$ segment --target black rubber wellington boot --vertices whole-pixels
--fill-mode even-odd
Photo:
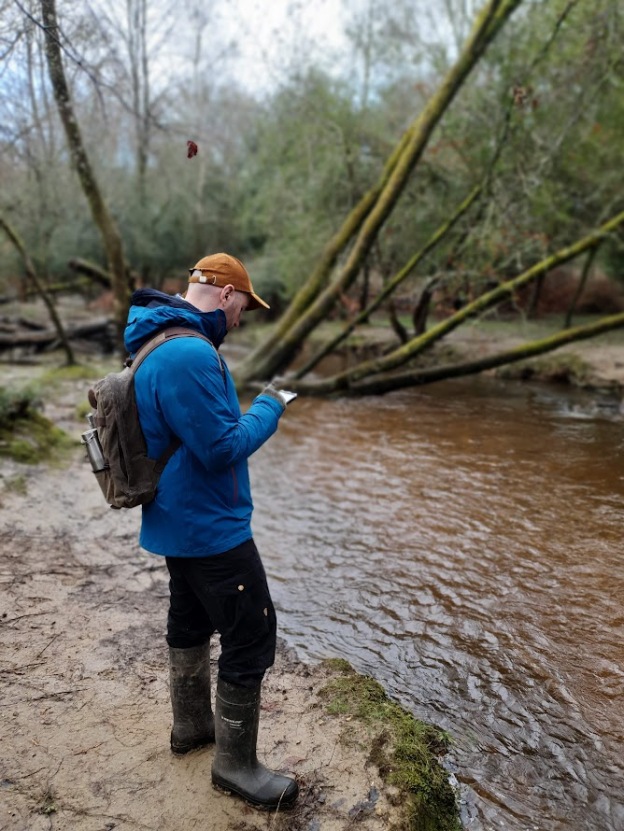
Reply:
[[[212,782],[217,787],[240,796],[256,807],[265,809],[286,808],[293,806],[298,794],[298,786],[295,780],[268,769],[257,760],[256,751],[260,706],[260,685],[250,688],[238,686],[219,678],[217,684],[215,729],[216,733],[216,751],[212,767]]]
[[[173,727],[171,733],[171,750],[177,754],[183,754],[215,741],[214,718],[210,701],[210,672],[209,643],[201,646],[183,649],[169,647],[170,691],[173,714]]]

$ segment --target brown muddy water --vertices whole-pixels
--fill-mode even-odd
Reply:
[[[445,764],[459,782],[465,828],[555,831],[619,831],[624,828],[624,560],[622,545],[624,474],[624,423],[616,401],[500,382],[470,380],[361,400],[296,400],[282,420],[278,434],[251,459],[255,499],[254,531],[268,571],[283,637],[304,658],[347,656],[357,669],[371,675],[416,716],[447,729],[455,742]]]

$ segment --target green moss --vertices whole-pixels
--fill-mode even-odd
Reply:
[[[357,674],[345,660],[330,660],[324,664],[339,677],[332,678],[320,692],[329,714],[351,716],[360,720],[374,731],[369,759],[378,769],[385,782],[398,788],[406,811],[406,820],[394,831],[457,831],[461,828],[455,795],[447,773],[437,758],[448,748],[449,738],[447,734],[432,726],[419,721],[397,704],[389,699],[380,684],[371,678]]]
[[[340,658],[333,658],[329,659],[326,659],[323,663],[325,667],[336,673],[353,673],[354,671],[351,665],[347,660]]]
[[[21,463],[33,464],[46,460],[59,460],[64,452],[75,446],[75,442],[63,431],[55,426],[38,411],[40,404],[35,394],[31,391],[12,392],[0,388],[0,456],[10,457]]]
[[[36,391],[30,388],[18,391],[9,389],[4,387],[0,387],[0,428],[9,427],[17,419],[24,417],[41,406],[40,396]]]
[[[497,377],[509,380],[532,380],[544,382],[561,383],[576,385],[584,385],[592,371],[586,362],[576,354],[568,353],[558,353],[503,366],[497,370]]]

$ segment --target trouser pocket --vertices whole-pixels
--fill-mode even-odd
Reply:
[[[259,559],[257,565],[253,568],[212,584],[209,589],[210,602],[209,613],[212,621],[221,637],[221,655],[219,661],[219,673],[225,680],[240,684],[261,680],[264,673],[274,662],[276,638],[276,616],[262,565]]]

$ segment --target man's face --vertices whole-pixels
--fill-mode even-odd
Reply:
[[[224,306],[224,310],[226,317],[226,326],[228,331],[239,326],[242,313],[246,310],[249,304],[249,297],[246,293],[235,290],[228,296]]]

